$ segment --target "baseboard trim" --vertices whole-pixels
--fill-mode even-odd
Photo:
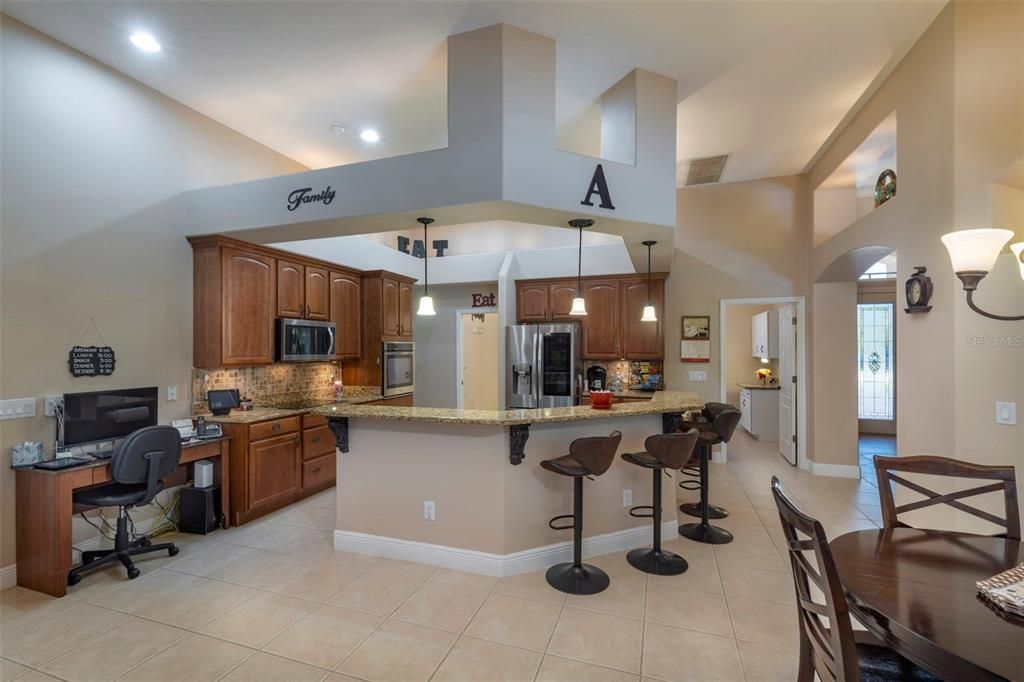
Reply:
[[[809,463],[809,469],[812,474],[822,476],[859,479],[861,474],[859,466],[854,465],[846,465],[818,463],[808,459]]]
[[[334,545],[335,549],[394,559],[400,559],[495,577],[506,577],[544,568],[560,562],[570,561],[572,557],[572,542],[566,541],[504,555],[336,529],[334,533]],[[651,527],[646,525],[590,537],[583,538],[582,553],[585,558],[648,545],[651,541]],[[662,537],[675,538],[678,523],[674,520],[662,523]]]
[[[0,568],[0,590],[5,590],[17,585],[17,579],[16,564],[12,564],[8,566]]]

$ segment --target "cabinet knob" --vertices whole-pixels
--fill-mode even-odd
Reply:
[[[281,426],[281,424],[280,423],[276,423],[272,425],[272,430],[276,431],[280,430]]]
[[[313,474],[319,474],[321,470],[321,468],[320,467],[316,467],[313,471]]]
[[[320,441],[320,437],[318,436],[313,438],[313,442],[315,443],[319,443]]]

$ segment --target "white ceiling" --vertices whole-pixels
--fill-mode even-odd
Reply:
[[[226,1],[5,0],[2,11],[313,169],[446,146],[445,37],[502,21],[557,39],[557,104],[561,140],[573,139],[573,124],[588,125],[598,95],[636,66],[676,78],[679,84],[677,155],[683,176],[690,158],[731,152],[723,182],[800,173],[867,89],[898,62],[938,13],[947,0],[792,2],[781,1],[631,2],[624,1],[470,2]],[[159,54],[141,54],[126,39],[135,30],[149,30],[164,46]],[[373,145],[358,140],[359,129],[373,126],[383,137]],[[327,130],[335,122],[347,126],[341,137]]]

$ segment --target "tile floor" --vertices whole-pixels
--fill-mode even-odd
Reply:
[[[803,506],[821,519],[830,535],[876,526],[880,512],[869,455],[891,447],[887,440],[867,439],[862,445],[863,480],[818,478],[790,467],[774,451],[774,444],[761,444],[738,432],[729,448],[730,462],[712,467],[712,501],[730,509],[730,517],[718,522],[736,535],[734,544],[711,547],[676,538],[665,544],[689,560],[690,570],[678,577],[649,577],[630,568],[621,552],[590,559],[612,576],[611,588],[597,596],[568,598],[547,586],[541,572],[499,579],[333,550],[332,543],[334,493],[330,490],[256,523],[204,537],[180,536],[181,555],[142,560],[143,577],[129,583],[118,568],[88,577],[61,600],[18,588],[0,592],[0,682],[46,680],[332,680],[685,680],[770,681],[795,679],[797,637],[792,584],[779,546],[781,534],[768,485],[771,475],[778,475]]]

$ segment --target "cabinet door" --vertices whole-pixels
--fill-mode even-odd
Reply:
[[[305,300],[305,279],[304,266],[282,260],[277,260],[277,317],[298,318],[303,317]]]
[[[399,322],[399,332],[401,336],[410,338],[413,337],[413,287],[410,283],[401,282],[399,285],[399,307],[400,311]]]
[[[583,282],[582,291],[588,314],[582,318],[582,357],[592,359],[621,359],[619,335],[621,309],[620,282],[616,280],[592,280]]]
[[[310,266],[305,266],[305,318],[315,320],[329,320],[329,275],[328,270]]]
[[[274,320],[276,275],[274,258],[225,247],[221,252],[222,264],[223,316],[221,333],[223,365],[249,365],[271,363],[274,359]]]
[[[626,280],[621,283],[622,288],[621,339],[623,357],[630,360],[654,360],[663,358],[664,350],[662,322],[664,318],[664,284],[662,280],[651,280],[650,285],[650,292],[648,296],[648,281],[644,278],[635,280]],[[658,322],[640,322],[643,310],[648,301],[655,306]]]
[[[336,358],[341,359],[358,359],[360,355],[361,341],[361,281],[358,275],[330,272],[330,318],[336,326]]]
[[[570,320],[579,319],[569,315],[573,300],[576,296],[577,289],[575,280],[563,282],[551,283],[548,286],[549,319],[554,320]]]
[[[248,505],[250,509],[264,505],[278,502],[298,493],[301,486],[301,469],[300,450],[301,438],[298,433],[261,440],[251,443],[249,447],[248,470]]]
[[[548,285],[523,283],[517,285],[517,319],[522,322],[545,322],[548,318]]]
[[[768,311],[752,316],[752,355],[757,358],[768,357]]]
[[[398,336],[400,332],[400,307],[399,284],[395,279],[383,278],[382,283],[383,314],[382,317],[382,335],[387,336]]]

